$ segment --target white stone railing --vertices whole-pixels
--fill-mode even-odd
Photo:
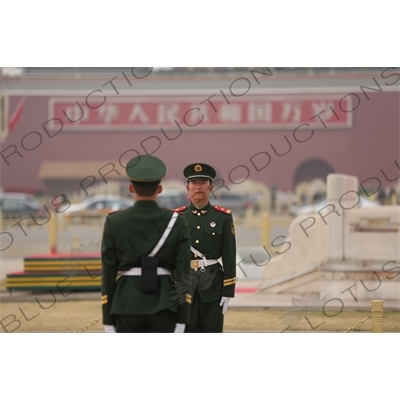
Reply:
[[[289,291],[297,287],[306,287],[309,283],[321,280],[321,275],[316,271],[321,270],[326,271],[339,266],[342,271],[363,272],[363,267],[369,266],[372,270],[390,260],[398,263],[400,259],[400,206],[382,206],[367,208],[358,208],[358,181],[355,177],[338,174],[330,174],[327,179],[328,197],[328,206],[316,213],[305,216],[298,217],[290,224],[288,237],[273,241],[283,244],[278,248],[273,248],[274,258],[262,268],[262,281],[260,289],[275,292]],[[332,273],[333,279],[339,275]]]
[[[400,206],[381,206],[376,208],[363,208],[347,211],[344,220],[344,260],[369,261],[400,260],[400,232],[399,228],[400,218]]]

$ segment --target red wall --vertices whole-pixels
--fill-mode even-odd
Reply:
[[[182,170],[188,163],[199,162],[211,163],[217,170],[219,176],[226,180],[228,187],[236,186],[232,181],[238,182],[249,173],[250,179],[268,184],[275,182],[280,190],[292,190],[296,171],[307,160],[316,158],[325,161],[338,173],[344,173],[358,176],[360,182],[370,177],[378,177],[386,184],[381,169],[390,177],[396,178],[400,172],[395,162],[399,163],[399,92],[386,92],[384,87],[382,93],[368,93],[369,100],[359,92],[360,103],[357,109],[352,112],[353,126],[348,129],[315,129],[313,137],[303,143],[297,142],[293,136],[293,130],[265,131],[199,131],[183,126],[184,130],[181,136],[175,140],[168,141],[160,131],[142,132],[110,132],[106,131],[86,132],[62,132],[50,139],[41,125],[49,120],[48,96],[28,96],[19,120],[1,146],[2,155],[6,157],[14,151],[15,145],[22,156],[14,154],[7,158],[7,162],[1,157],[1,185],[4,191],[14,191],[35,192],[39,189],[46,190],[44,183],[38,180],[37,175],[42,161],[59,160],[117,160],[127,150],[132,148],[144,154],[141,144],[146,146],[150,153],[160,144],[153,137],[157,136],[161,141],[161,146],[154,154],[164,160],[168,167],[168,179],[183,179]],[[256,171],[250,160],[259,152],[267,152],[271,157],[269,165],[260,171]],[[284,139],[285,134],[293,148],[284,156],[277,156],[272,149],[271,145],[281,152],[285,152],[290,148]],[[22,96],[10,96],[10,113],[14,110]],[[42,141],[39,146],[39,134],[27,134],[34,131],[40,133]],[[123,167],[117,166],[121,173]],[[33,149],[28,151],[23,146]],[[83,178],[87,175],[82,171]]]

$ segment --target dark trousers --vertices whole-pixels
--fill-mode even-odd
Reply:
[[[224,316],[222,313],[222,308],[219,304],[220,300],[207,303],[202,303],[199,296],[197,291],[196,291],[190,307],[190,313],[189,324],[186,326],[185,333],[222,333],[223,327]]]
[[[116,315],[116,333],[173,333],[175,328],[176,320],[176,313],[166,309],[157,313],[149,315]]]

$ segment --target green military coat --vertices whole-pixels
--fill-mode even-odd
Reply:
[[[133,267],[140,267],[142,257],[150,254],[164,232],[172,215],[172,211],[160,208],[156,202],[144,200],[135,202],[133,206],[127,209],[108,215],[104,225],[101,248],[102,264],[102,297],[103,325],[115,325],[115,315],[149,315],[165,309],[169,309],[177,313],[177,323],[187,323],[188,313],[188,306],[191,302],[191,296],[183,294],[180,299],[174,296],[175,282],[181,282],[182,276],[189,273],[190,268],[189,264],[191,255],[189,237],[190,233],[188,225],[184,217],[179,215],[167,239],[156,255],[159,261],[157,266],[170,270],[173,276],[163,275],[157,276],[157,291],[150,293],[141,291],[141,276],[119,276],[118,271],[128,270]]]
[[[198,209],[192,203],[187,207],[185,206],[174,210],[183,214],[189,224],[191,232],[190,242],[193,247],[209,259],[220,259],[221,263],[209,266],[203,273],[199,268],[197,271],[191,269],[191,276],[192,284],[195,285],[201,300],[204,303],[220,300],[223,297],[234,297],[236,280],[236,243],[234,223],[231,211],[217,206],[213,206],[209,203],[202,208]],[[199,260],[200,258],[191,253],[191,260]]]

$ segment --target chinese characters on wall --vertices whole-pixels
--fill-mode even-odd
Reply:
[[[292,129],[302,124],[327,128],[348,128],[352,126],[352,112],[351,98],[331,95],[287,96],[275,96],[261,95],[259,96],[249,96],[244,99],[233,99],[228,103],[226,99],[217,96],[205,100],[201,97],[137,97],[123,98],[117,97],[101,97],[81,100],[54,97],[49,100],[49,117],[54,120],[54,126],[59,127],[61,120],[65,130],[106,130],[110,129],[127,130],[157,130],[161,128],[179,124],[199,129],[244,129],[253,130]]]

